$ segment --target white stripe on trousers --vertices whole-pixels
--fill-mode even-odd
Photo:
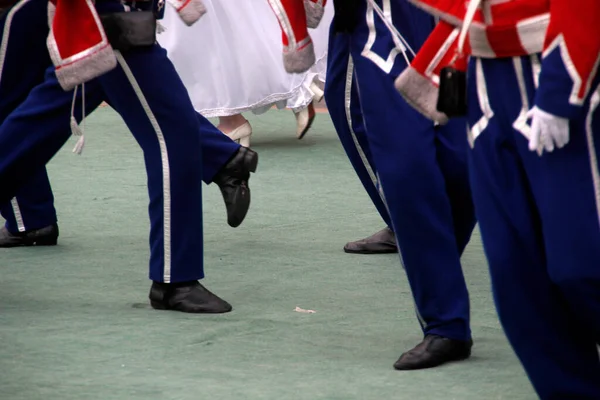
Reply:
[[[592,125],[594,114],[600,104],[600,85],[592,95],[588,112],[585,123],[586,135],[591,170],[592,174],[595,199],[599,224],[600,224],[600,174],[594,140],[594,133],[592,127]]]
[[[18,202],[16,197],[11,200],[11,204],[13,211],[18,230],[20,232],[25,232],[26,228],[23,219]]]
[[[345,89],[345,96],[344,100],[346,117],[348,127],[357,151],[370,178],[374,186],[379,188],[378,179],[369,162],[359,142],[353,129],[353,124],[351,112],[351,95],[354,72],[354,66],[352,57],[349,56],[346,78]]]
[[[352,56],[349,56],[346,78],[345,91],[345,97],[344,99],[346,116],[348,127],[357,151],[366,170],[370,177],[372,182],[380,196],[385,207],[389,215],[389,208],[387,204],[379,177],[373,170],[359,142],[353,129],[351,109],[351,97],[354,72],[354,65]],[[415,301],[415,311],[422,329],[426,329],[427,324],[421,315]],[[401,249],[398,241],[396,237],[396,242],[401,265],[406,270]]]
[[[150,107],[136,79],[123,56],[119,51],[115,51],[117,60],[123,70],[150,122],[156,133],[160,149],[163,179],[163,230],[164,262],[163,279],[164,283],[170,283],[171,279],[171,203],[170,180],[170,170],[168,153],[165,139],[159,124]]]

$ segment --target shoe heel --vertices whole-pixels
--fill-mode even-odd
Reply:
[[[167,310],[167,306],[166,308],[163,303],[158,301],[150,300],[150,304],[153,309],[160,310]]]
[[[250,148],[250,136],[246,136],[241,138],[240,139],[238,142],[242,147]]]
[[[257,168],[258,160],[258,154],[255,152],[251,153],[249,153],[247,158],[246,160],[246,164],[249,171],[253,173],[256,172]]]

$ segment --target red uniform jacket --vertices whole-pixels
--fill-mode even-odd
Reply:
[[[464,50],[465,57],[472,56],[487,58],[509,57],[542,53],[542,65],[535,105],[552,114],[566,118],[574,118],[582,113],[582,106],[588,98],[600,64],[600,0],[580,0],[576,2],[568,0],[482,0],[473,22],[469,28]],[[440,71],[456,53],[456,45],[468,2],[453,0],[409,0],[414,4],[440,18],[440,22],[407,70],[397,79],[396,86],[400,93],[423,114],[437,122],[443,123],[448,119],[436,110],[437,92]],[[456,67],[467,68],[464,59],[458,61]]]
[[[49,0],[49,13],[50,33],[48,39],[48,47],[51,58],[56,68],[56,74],[59,82],[65,90],[73,89],[78,85],[84,83],[105,73],[116,67],[117,63],[114,52],[108,41],[92,0]],[[201,17],[206,11],[201,0],[169,0],[185,23],[191,25]]]

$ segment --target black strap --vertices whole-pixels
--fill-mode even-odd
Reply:
[[[360,2],[365,0],[334,0],[334,11],[335,9],[334,28],[335,32],[342,33],[352,33],[358,24],[360,15],[359,10]]]
[[[115,50],[126,51],[132,48],[146,46],[151,46],[155,44],[156,40],[156,20],[153,11],[133,11],[131,12],[119,12],[100,14],[100,18],[105,32],[109,42]]]

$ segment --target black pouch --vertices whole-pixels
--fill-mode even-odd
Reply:
[[[155,15],[152,11],[135,11],[131,12],[120,12],[101,14],[100,17],[109,42],[114,50],[126,51],[132,48],[146,46],[151,46],[155,44],[156,40],[156,29],[157,27]]]
[[[437,104],[437,110],[447,115],[449,118],[465,116],[467,112],[466,83],[466,72],[457,70],[451,66],[442,68],[440,75],[439,94]]]

